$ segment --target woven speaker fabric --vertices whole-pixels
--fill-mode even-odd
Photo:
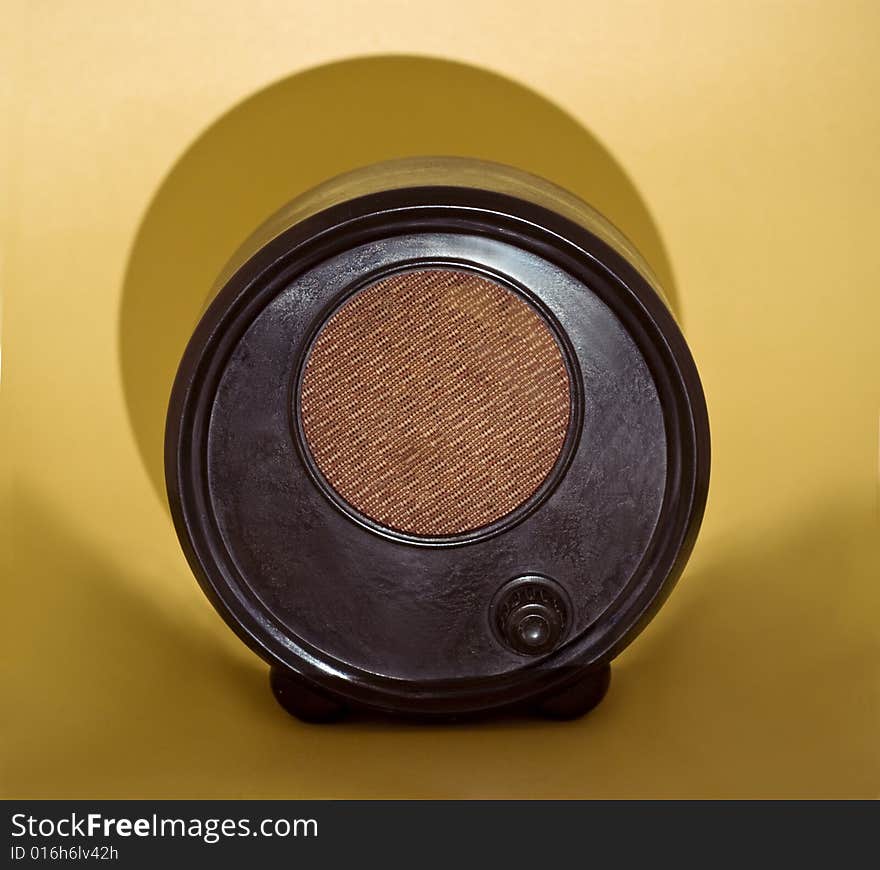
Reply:
[[[570,383],[561,348],[544,318],[517,294],[475,273],[450,269],[430,269],[399,274],[379,281],[358,292],[331,316],[319,333],[307,359],[301,384],[300,413],[306,442],[318,469],[337,494],[357,511],[383,526],[417,536],[454,536],[486,526],[506,516],[529,499],[543,483],[559,457],[570,421]]]

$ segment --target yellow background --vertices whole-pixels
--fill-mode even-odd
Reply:
[[[871,2],[443,2],[7,2],[0,37],[0,285],[3,295],[0,473],[2,477],[2,696],[0,791],[5,797],[868,797],[880,792],[880,563],[877,514],[880,292],[878,288],[880,6]],[[703,531],[684,578],[654,622],[617,662],[610,695],[591,716],[570,724],[516,721],[445,727],[359,721],[322,729],[286,717],[267,692],[265,669],[220,622],[190,576],[157,488],[158,392],[214,276],[240,239],[277,205],[347,164],[431,149],[520,162],[584,194],[630,233],[672,289],[707,392],[713,431],[713,480]],[[448,131],[459,111],[472,123]]]

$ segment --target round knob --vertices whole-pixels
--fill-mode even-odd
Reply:
[[[564,591],[553,581],[540,576],[529,575],[510,581],[498,593],[493,604],[493,623],[500,640],[516,652],[525,655],[543,655],[553,650],[563,638],[568,624],[566,597]]]
[[[540,648],[546,644],[551,632],[550,623],[544,615],[538,614],[528,614],[519,622],[518,629],[518,633],[521,640],[525,645],[535,648]]]

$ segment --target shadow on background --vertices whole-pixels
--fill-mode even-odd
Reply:
[[[628,235],[656,273],[674,307],[678,310],[672,271],[659,234],[644,202],[622,168],[589,131],[550,101],[523,86],[482,69],[437,59],[402,56],[379,56],[334,63],[287,78],[241,103],[208,128],[188,149],[161,184],[140,226],[130,257],[121,302],[119,347],[126,402],[138,448],[154,486],[164,502],[162,443],[167,399],[179,359],[218,273],[242,241],[269,216],[294,197],[337,174],[378,161],[406,156],[464,156],[506,163],[548,178],[588,201]]]
[[[417,725],[370,719],[325,726],[307,726],[288,717],[271,698],[264,664],[242,649],[217,618],[216,631],[187,615],[160,609],[147,593],[150,572],[110,564],[69,530],[65,519],[26,493],[12,514],[17,562],[8,586],[6,639],[20,664],[2,679],[11,714],[3,725],[2,790],[18,798],[329,797],[876,797],[880,777],[877,643],[871,603],[879,564],[873,519],[834,505],[770,531],[763,542],[735,541],[690,576],[644,635],[619,661],[608,698],[586,719],[565,723],[518,719],[451,725]]]

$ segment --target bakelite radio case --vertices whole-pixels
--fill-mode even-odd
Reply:
[[[335,179],[294,202],[260,228],[231,261],[185,352],[171,396],[166,431],[166,485],[177,531],[195,576],[217,610],[242,639],[270,664],[274,694],[287,709],[304,719],[326,720],[358,707],[421,717],[450,717],[525,708],[560,717],[579,715],[598,703],[608,687],[610,661],[636,636],[670,592],[691,550],[702,516],[709,479],[709,434],[705,402],[692,356],[648,266],[622,235],[589,206],[549,183],[508,167],[467,160],[427,159],[382,164]],[[516,293],[542,314],[563,349],[571,385],[571,426],[555,467],[531,498],[500,520],[456,536],[424,537],[385,527],[354,509],[328,485],[304,441],[297,395],[310,345],[330,315],[361,289],[393,273],[424,268],[460,269],[485,276]],[[525,647],[521,630],[526,616],[544,632],[536,648]]]

